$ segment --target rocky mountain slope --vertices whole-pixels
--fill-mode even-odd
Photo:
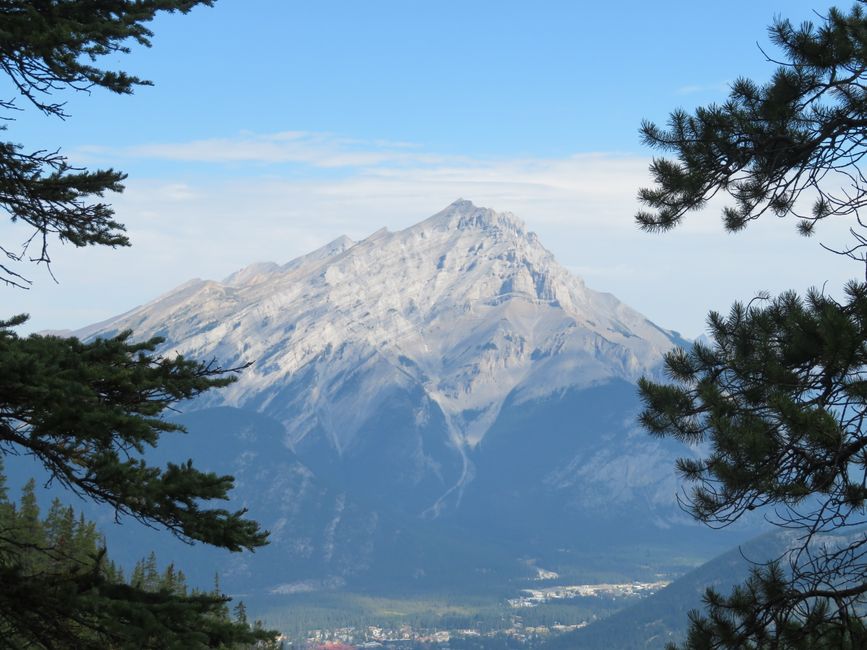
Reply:
[[[192,418],[224,407],[255,423],[259,442],[220,429],[228,420],[204,415],[191,426],[211,431],[213,463],[242,475],[238,496],[276,534],[277,550],[298,575],[345,577],[378,566],[380,575],[399,552],[392,533],[429,525],[427,537],[453,535],[492,539],[515,556],[568,543],[592,521],[597,534],[622,533],[624,524],[649,535],[686,520],[674,504],[673,458],[690,450],[650,439],[634,425],[636,378],[657,372],[663,353],[682,341],[608,294],[595,292],[561,266],[517,217],[459,200],[418,225],[393,233],[383,229],[358,243],[344,237],[287,264],[255,264],[218,281],[194,280],[120,316],[73,333],[82,338],[105,336],[131,328],[137,337],[164,336],[163,353],[217,360],[226,367],[253,361],[235,384],[183,408]],[[405,560],[423,572],[424,557]],[[241,468],[245,452],[256,460]]]

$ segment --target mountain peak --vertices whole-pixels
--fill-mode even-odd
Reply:
[[[394,233],[383,229],[358,242],[342,237],[284,265],[255,264],[229,277],[224,283],[198,282],[86,331],[97,335],[131,327],[140,336],[162,335],[172,350],[198,358],[219,358],[228,364],[253,359],[257,362],[216,398],[232,405],[256,408],[284,422],[293,445],[307,436],[325,435],[330,446],[341,451],[352,445],[370,414],[396,390],[420,392],[444,414],[456,448],[479,443],[506,400],[540,398],[569,387],[591,385],[614,377],[631,381],[652,369],[673,343],[670,335],[612,297],[592,291],[558,263],[520,219],[461,199],[419,224]]]
[[[487,231],[496,230],[510,232],[520,237],[531,235],[535,237],[532,233],[528,233],[524,222],[515,215],[509,212],[498,212],[490,208],[477,206],[469,200],[458,198],[444,209],[411,229],[432,227],[437,229],[456,230],[478,230]]]

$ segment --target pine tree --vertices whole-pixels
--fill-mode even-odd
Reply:
[[[52,502],[44,523],[47,549],[46,553],[51,559],[52,569],[59,571],[74,569],[75,565],[84,560],[76,547],[76,525],[74,512],[72,508],[63,505],[59,499],[55,498]]]
[[[154,551],[151,551],[144,561],[143,566],[143,574],[142,589],[149,592],[155,592],[159,591],[161,584],[160,577],[158,572],[156,555]]]
[[[129,581],[129,584],[136,589],[144,590],[144,560],[139,560],[135,565]]]
[[[867,502],[867,283],[852,280],[839,301],[815,289],[801,297],[791,292],[735,304],[728,315],[709,314],[710,343],[668,353],[664,362],[672,384],[641,380],[640,391],[646,407],[640,420],[653,435],[670,436],[708,451],[702,459],[680,459],[677,469],[694,486],[685,501],[696,518],[715,526],[726,526],[754,509],[794,532],[795,548],[775,561],[756,567],[749,581],[727,596],[708,590],[705,613],[693,612],[685,648],[867,648],[867,634],[862,616],[867,606],[867,541],[865,509]],[[639,197],[649,209],[636,215],[639,226],[650,231],[667,231],[719,194],[732,200],[722,213],[725,226],[732,232],[767,214],[793,219],[804,236],[826,219],[852,217],[852,245],[840,252],[867,266],[867,237],[860,211],[867,200],[867,184],[861,170],[867,126],[867,16],[861,1],[848,12],[831,8],[819,26],[777,18],[769,32],[784,56],[768,84],[738,78],[725,104],[672,113],[666,130],[648,122],[641,127],[645,143],[676,156],[676,160],[658,158],[650,166],[656,186],[640,190]]]
[[[36,542],[26,564],[20,560],[20,537],[13,537],[11,554],[0,535],[0,648],[46,647],[53,648],[83,648],[128,647],[141,648],[266,647],[273,633],[240,621],[227,621],[224,615],[227,598],[221,593],[187,595],[184,585],[178,579],[171,564],[160,577],[155,554],[151,554],[137,565],[140,575],[149,577],[147,588],[124,584],[122,573],[107,557],[103,539],[91,533],[94,525],[55,501],[45,519],[39,519],[32,482],[23,491],[20,507],[8,512],[21,513],[14,530],[27,528]],[[71,538],[79,540],[64,550],[63,544],[51,544],[60,535],[66,537],[69,524],[88,532],[79,536],[75,530]],[[20,589],[20,584],[37,584],[39,589]],[[50,629],[40,629],[39,622],[57,626]],[[20,617],[26,618],[31,625],[21,628]],[[38,591],[40,602],[19,599],[29,599]],[[172,576],[168,584],[164,576]]]
[[[186,595],[186,588],[185,579],[183,573],[175,570],[174,563],[169,563],[160,578],[159,583],[159,589],[164,590],[172,594],[179,595]]]
[[[179,595],[186,595],[188,591],[187,582],[186,576],[182,570],[178,570],[175,575],[175,581]]]
[[[45,519],[44,525],[47,543],[51,548],[60,548],[69,545],[71,542],[74,525],[74,515],[71,511],[71,508],[65,507],[58,498],[54,498]],[[67,515],[72,515],[72,517],[67,523]]]
[[[246,610],[246,606],[244,605],[243,601],[239,601],[236,605],[234,609],[234,615],[235,621],[241,624],[247,624],[248,622]]]
[[[15,512],[14,506],[8,501],[8,489],[6,485],[6,477],[4,472],[3,459],[0,454],[0,563],[7,562],[7,556],[11,551],[11,547],[10,543],[12,536],[14,526]]]
[[[30,479],[24,486],[19,508],[17,509],[14,524],[14,537],[20,548],[20,561],[22,568],[31,572],[35,571],[39,564],[39,560],[46,548],[45,532],[40,517],[40,510],[35,493],[35,479]]]
[[[166,528],[177,537],[239,551],[263,546],[268,536],[244,512],[210,507],[214,500],[226,500],[234,479],[197,470],[190,460],[157,468],[144,461],[145,450],[184,428],[161,417],[170,405],[232,382],[235,375],[213,364],[154,354],[160,339],[132,343],[131,332],[91,342],[52,336],[19,336],[15,331],[27,318],[21,314],[0,322],[0,455],[27,454],[43,464],[53,482],[84,498],[111,506],[117,514]],[[123,647],[186,648],[229,646],[264,639],[270,636],[213,616],[226,605],[223,594],[177,595],[168,590],[149,591],[147,566],[126,585],[111,578],[119,573],[107,559],[104,545],[93,524],[80,518],[73,527],[71,556],[50,567],[44,562],[51,548],[40,518],[31,483],[20,510],[0,507],[0,647],[87,648]],[[149,81],[99,65],[127,51],[130,43],[149,46],[151,34],[146,25],[160,12],[186,12],[213,0],[11,0],[0,5],[0,67],[18,91],[21,107],[12,99],[0,100],[1,132],[11,130],[17,110],[34,109],[51,118],[68,118],[57,93],[101,90],[127,95]],[[29,150],[18,142],[0,142],[0,209],[31,234],[24,245],[1,243],[0,281],[15,290],[29,287],[28,263],[51,265],[50,247],[58,241],[78,247],[130,245],[123,228],[102,198],[106,192],[121,192],[124,174],[112,169],[93,171],[77,168],[58,150]],[[55,508],[47,528],[56,552],[66,522]]]

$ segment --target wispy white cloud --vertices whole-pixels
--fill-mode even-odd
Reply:
[[[454,156],[428,151],[414,143],[352,139],[328,133],[288,131],[264,134],[244,132],[232,137],[145,145],[123,148],[81,148],[77,154],[121,163],[130,159],[180,161],[192,172],[214,164],[239,163],[262,172],[252,180],[247,173],[243,181],[221,183],[216,194],[223,194],[226,187],[234,187],[233,196],[246,195],[253,186],[259,199],[244,205],[260,205],[267,197],[280,194],[299,204],[323,206],[376,205],[381,210],[391,203],[405,208],[407,201],[432,206],[463,196],[504,209],[533,213],[537,219],[552,223],[572,221],[577,210],[601,226],[619,229],[631,226],[628,216],[636,211],[636,188],[648,182],[648,158],[607,153],[589,153],[555,158]],[[173,182],[161,184],[154,182],[144,198],[150,205],[157,199],[155,193],[165,199],[199,200],[200,206],[208,203],[215,190],[202,191],[188,184]],[[278,172],[280,163],[295,163],[312,171],[322,168],[341,168],[340,179],[322,179],[293,175],[293,181]],[[135,194],[135,179],[124,200]]]
[[[804,288],[816,280],[813,269],[836,267],[823,277],[833,280],[848,277],[849,267],[780,223],[758,222],[734,240],[722,230],[717,203],[665,237],[640,233],[633,223],[637,188],[649,184],[648,158],[606,153],[584,154],[554,158],[461,157],[441,155],[408,143],[368,142],[320,134],[288,132],[145,146],[122,150],[101,149],[92,154],[108,160],[132,156],[188,162],[170,178],[132,176],[123,195],[111,198],[134,243],[132,249],[80,251],[57,246],[52,255],[61,286],[41,277],[38,291],[11,297],[6,313],[29,311],[41,317],[34,328],[77,327],[127,310],[193,277],[219,279],[248,264],[260,261],[285,262],[344,234],[358,241],[383,226],[396,231],[426,218],[459,197],[520,216],[561,263],[585,276],[591,287],[611,292],[660,324],[695,335],[701,332],[707,308],[726,310],[733,299],[752,296],[758,289]],[[243,177],[203,174],[210,165],[233,161],[242,165]],[[318,168],[340,165],[341,173],[335,177],[315,173]],[[299,162],[292,174],[281,174],[279,162]]]
[[[402,164],[439,164],[445,161],[444,157],[421,152],[419,146],[412,143],[381,140],[368,141],[343,137],[328,133],[315,133],[300,131],[286,131],[262,134],[245,131],[233,137],[210,138],[183,142],[157,143],[121,148],[99,147],[82,147],[78,153],[95,158],[117,157],[124,158],[155,159],[196,163],[253,163],[264,164],[297,163],[323,168],[357,167]]]

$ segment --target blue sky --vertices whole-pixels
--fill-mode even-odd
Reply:
[[[293,130],[336,133],[351,138],[410,142],[449,154],[558,156],[581,151],[640,151],[635,133],[642,117],[665,116],[671,107],[719,98],[721,89],[738,74],[768,71],[757,46],[771,18],[784,7],[789,15],[809,16],[816,2],[624,2],[379,2],[258,0],[220,0],[213,9],[199,8],[187,17],[167,15],[154,22],[154,48],[112,58],[111,62],[155,81],[155,88],[140,89],[135,98],[81,95],[71,100],[72,123],[54,125],[45,132],[70,144],[111,141],[120,144],[207,138],[250,130],[265,133]]]
[[[130,173],[126,194],[113,199],[120,220],[128,225],[134,246],[122,251],[54,249],[56,284],[40,271],[30,293],[4,291],[7,311],[32,313],[31,329],[79,327],[129,309],[192,277],[221,278],[241,266],[263,260],[286,261],[345,233],[359,239],[385,225],[394,230],[414,224],[458,197],[518,214],[563,264],[583,276],[591,287],[612,292],[663,326],[698,336],[708,308],[727,309],[733,299],[828,281],[831,290],[861,270],[793,234],[794,224],[763,223],[736,237],[723,234],[715,208],[691,219],[681,231],[664,236],[642,235],[632,224],[636,189],[645,181],[650,152],[641,146],[636,132],[643,117],[664,122],[670,109],[723,100],[729,83],[740,74],[765,80],[772,69],[757,46],[772,53],[765,27],[780,12],[799,22],[828,7],[814,2],[460,2],[290,2],[286,0],[219,0],[213,8],[198,8],[186,16],[164,16],[154,22],[154,46],[106,62],[156,82],[127,98],[99,92],[67,96],[69,121],[51,120],[28,110],[8,129],[10,137],[32,148],[61,146],[76,163],[118,167]],[[829,228],[824,240],[833,245],[842,235]],[[17,233],[4,223],[0,237],[13,240]]]

